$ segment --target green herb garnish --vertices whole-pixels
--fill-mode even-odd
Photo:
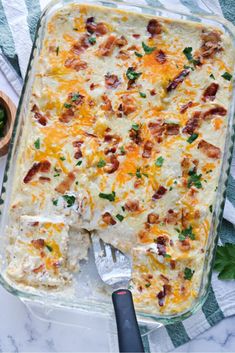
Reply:
[[[88,38],[89,43],[93,45],[94,44],[96,43],[96,38],[94,37],[89,37],[89,40]]]
[[[68,103],[64,103],[64,107],[67,109],[71,108],[72,106],[72,105]]]
[[[123,145],[122,147],[121,145],[120,150],[121,154],[125,154],[126,152]]]
[[[145,53],[146,54],[150,54],[157,48],[155,47],[151,47],[147,46],[144,42],[142,42],[142,46]]]
[[[58,205],[58,199],[53,199],[55,200],[52,200],[53,205],[56,206]]]
[[[59,51],[59,46],[57,46],[56,50],[56,54],[58,57]]]
[[[171,258],[171,255],[166,253],[164,256],[166,258]]]
[[[74,93],[72,96],[71,100],[74,102],[78,100],[80,98],[80,94],[78,93]]]
[[[53,249],[50,245],[46,244],[45,246],[51,253],[53,250]]]
[[[219,272],[218,278],[221,279],[226,280],[230,280],[235,279],[235,244],[232,244],[226,243],[222,246],[218,246],[217,249],[215,262],[214,269],[215,271]]]
[[[146,98],[146,94],[142,92],[140,92],[139,91],[140,97],[145,98]]]
[[[101,193],[99,193],[99,197],[110,201],[110,202],[115,201],[115,198],[116,194],[113,190],[111,194]]]
[[[106,164],[105,160],[102,159],[101,158],[97,164],[97,167],[100,168],[104,167]]]
[[[146,289],[147,288],[151,286],[151,283],[149,282],[145,284]]]
[[[67,159],[63,156],[61,156],[60,159],[61,161],[65,161]]]
[[[185,237],[189,237],[191,240],[195,240],[195,234],[193,232],[192,226],[189,226],[189,227],[181,231],[180,232],[177,228],[177,232],[179,233],[178,237],[180,241],[183,241],[187,238]]]
[[[34,145],[36,149],[40,149],[40,138],[38,138],[34,143]]]
[[[142,73],[138,72],[135,71],[134,68],[130,67],[127,70],[126,75],[129,80],[135,80],[139,78],[140,77]]]
[[[138,178],[142,178],[141,171],[140,173],[140,168],[137,168],[136,173],[136,177]]]
[[[191,268],[186,267],[184,271],[184,279],[189,280],[191,280],[195,271],[190,269]]]
[[[213,211],[213,206],[211,204],[209,207],[210,212],[212,213]]]
[[[136,56],[141,58],[142,57],[144,56],[142,54],[137,52],[136,50],[135,52],[134,52]]]
[[[155,165],[159,167],[161,167],[163,165],[164,159],[161,155],[160,158],[159,156],[155,162]]]
[[[188,189],[189,188],[194,185],[195,187],[199,189],[203,187],[202,186],[200,179],[201,181],[202,174],[197,175],[195,171],[192,170],[191,172],[190,170],[188,174],[189,176],[187,184]]]
[[[82,160],[79,160],[76,164],[76,166],[80,166],[82,164]]]
[[[232,75],[230,73],[226,72],[225,72],[220,76],[222,77],[226,80],[231,81],[232,77]]]
[[[197,133],[193,133],[187,140],[187,142],[191,144],[193,142],[198,138],[198,134]]]
[[[125,217],[120,214],[117,214],[116,217],[120,222],[122,222],[124,218]]]
[[[212,73],[208,76],[211,78],[215,80],[215,77]]]
[[[192,61],[193,60],[192,51],[192,47],[186,47],[185,49],[184,47],[183,53],[186,57],[188,60],[188,61]]]
[[[67,202],[67,207],[70,207],[74,205],[75,201],[75,196],[71,195],[63,195],[63,199]]]

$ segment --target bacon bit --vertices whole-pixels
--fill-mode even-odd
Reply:
[[[72,143],[73,147],[80,147],[83,143],[85,141],[80,140],[79,141],[75,141]]]
[[[155,55],[155,59],[156,59],[158,63],[163,64],[166,62],[166,57],[165,53],[161,50],[160,50],[158,51],[157,51]]]
[[[206,120],[208,119],[212,119],[214,115],[225,116],[227,114],[227,110],[223,107],[221,106],[217,106],[215,107],[210,109],[202,114],[202,118]]]
[[[121,140],[120,136],[116,134],[111,134],[105,133],[104,137],[104,141],[106,142],[110,142],[112,141],[114,145],[117,145]]]
[[[110,89],[111,88],[117,88],[120,84],[120,82],[117,75],[113,74],[106,74],[105,77],[105,82],[106,88]]]
[[[175,89],[179,84],[183,82],[187,75],[188,76],[190,72],[190,70],[189,69],[186,69],[182,70],[168,85],[166,89],[168,93],[169,92]]]
[[[131,140],[132,140],[138,145],[142,142],[140,129],[138,130],[136,130],[132,128],[129,133],[129,136]]]
[[[150,224],[154,224],[158,223],[159,217],[159,215],[155,213],[150,213],[149,215],[148,213],[147,222]]]
[[[154,201],[162,198],[162,197],[167,191],[167,189],[165,187],[161,186],[160,186],[157,191],[156,191],[152,197],[153,202]]]
[[[38,112],[39,110],[39,109],[35,103],[32,107],[31,112]]]
[[[101,97],[104,103],[105,104],[101,105],[102,110],[110,112],[114,111],[113,110],[111,101],[106,94],[103,94],[102,97]]]
[[[191,118],[187,121],[185,126],[182,131],[183,133],[187,133],[191,135],[192,134],[199,128],[201,121],[201,112],[197,111],[196,111]]]
[[[51,178],[47,177],[40,176],[39,179],[40,181],[45,182],[50,182],[51,180]]]
[[[178,245],[180,250],[184,252],[189,251],[191,247],[190,242],[190,241],[187,237],[186,239],[182,241],[178,241]]]
[[[31,226],[34,227],[38,226],[39,224],[39,222],[37,221],[35,222],[30,223]]]
[[[170,265],[171,269],[175,269],[176,265],[176,264],[175,260],[170,260]]]
[[[134,185],[135,188],[139,188],[140,186],[144,184],[144,180],[139,178],[140,179],[135,180]]]
[[[204,140],[201,140],[198,145],[198,149],[200,149],[207,157],[215,159],[219,159],[221,155],[221,151],[220,148],[217,147],[212,144],[209,143]]]
[[[150,122],[148,125],[149,128],[151,133],[154,137],[157,137],[162,136],[163,133],[165,128],[162,122],[162,120],[158,119],[156,120],[154,121],[156,122]]]
[[[128,115],[136,111],[137,107],[136,108],[136,103],[134,99],[134,98],[129,95],[124,95],[120,98],[122,99],[122,103],[119,105],[118,110],[123,112],[126,115]]]
[[[89,137],[97,138],[98,136],[92,133],[86,132],[86,130],[84,134]]]
[[[90,17],[88,18],[87,18],[85,27],[88,33],[89,32],[91,34],[93,34],[95,32],[96,28],[95,20],[94,17]]]
[[[179,212],[177,212],[171,209],[169,209],[166,217],[164,218],[164,222],[166,222],[168,224],[172,224],[176,225],[178,223],[179,219]]]
[[[130,58],[130,55],[128,51],[126,50],[120,50],[117,56],[115,57],[122,60],[126,60]]]
[[[150,95],[153,96],[157,95],[156,94],[156,90],[155,89],[151,89],[150,91]]]
[[[43,247],[44,249],[45,243],[44,239],[35,239],[37,240],[32,240],[31,243],[36,249],[41,250]]]
[[[104,56],[110,56],[112,54],[116,44],[116,36],[112,35],[111,35],[102,43],[101,43],[97,52],[97,55],[101,57]]]
[[[142,292],[143,291],[143,287],[142,286],[138,286],[138,288],[137,288],[139,292]]]
[[[23,180],[24,183],[26,183],[30,182],[35,175],[40,171],[41,172],[48,172],[50,168],[51,165],[50,162],[45,160],[45,161],[40,162],[38,163],[34,163],[32,167],[31,167],[26,175]]]
[[[199,210],[195,210],[194,215],[194,219],[199,219],[200,217],[200,211]]]
[[[97,36],[102,36],[108,33],[108,29],[106,25],[104,23],[100,22],[101,23],[97,23],[95,32]]]
[[[219,88],[219,84],[215,83],[211,83],[206,89],[203,94],[202,99],[205,103],[206,100],[214,101],[216,96],[216,94]]]
[[[80,159],[82,156],[81,146],[83,143],[83,141],[74,141],[73,143],[73,147],[77,148],[76,149],[76,153],[75,151],[74,158],[76,159]]]
[[[52,164],[48,161],[46,160],[42,160],[44,161],[39,162],[40,166],[40,172],[45,172],[43,173],[49,172],[51,165]]]
[[[94,90],[95,88],[99,87],[99,84],[97,84],[91,83],[90,86],[90,90]]]
[[[163,286],[163,290],[158,293],[157,295],[159,306],[163,306],[165,301],[165,296],[169,294],[170,294],[172,286],[171,288],[171,285],[167,284],[164,284]]]
[[[124,207],[126,208],[124,209],[130,212],[134,212],[139,211],[140,207],[139,205],[139,201],[137,200],[127,200],[127,202],[126,202]]]
[[[153,37],[159,34],[161,34],[162,30],[162,27],[160,23],[155,19],[151,19],[148,23],[147,27],[147,31],[151,34],[151,37]]]
[[[156,243],[163,245],[166,245],[167,240],[168,240],[167,236],[165,236],[161,235],[163,236],[158,236],[156,240]]]
[[[149,140],[147,140],[144,145],[143,150],[142,157],[145,158],[150,158],[151,156],[152,151],[153,147],[153,143]]]
[[[166,123],[165,122],[164,126],[166,129],[165,131],[166,135],[170,136],[173,135],[177,135],[179,134],[179,130],[180,126],[178,124]]]
[[[202,37],[201,35],[202,40],[202,44],[200,48],[200,53],[199,55],[203,58],[207,58],[212,57],[218,52],[222,50],[221,45],[221,37],[220,33],[217,32],[212,30],[212,31],[202,33]]]
[[[116,223],[116,222],[113,218],[109,212],[105,212],[102,216],[103,222],[107,224],[108,225],[115,225]]]
[[[115,155],[111,155],[109,159],[109,163],[104,167],[104,171],[109,174],[111,174],[115,172],[119,167],[119,162]]]
[[[54,189],[61,194],[64,194],[65,192],[70,190],[70,188],[75,180],[76,178],[75,174],[73,172],[69,172],[67,176],[66,175],[65,179]]]
[[[184,157],[182,161],[181,160],[182,174],[183,177],[187,177],[188,175],[188,174],[190,167],[190,159],[188,157]]]
[[[169,279],[165,276],[162,274],[160,274],[160,278],[162,279],[165,284],[169,283]]]
[[[89,42],[88,38],[89,38],[86,34],[84,35],[74,44],[73,44],[72,48],[72,52],[77,55],[79,55],[81,53],[91,45]]]
[[[34,117],[42,126],[46,126],[47,122],[47,118],[39,112],[37,110],[34,115]]]
[[[59,121],[63,123],[69,123],[72,119],[74,116],[74,111],[70,108],[68,109],[66,109],[59,118]]]
[[[66,68],[71,68],[77,71],[83,70],[87,68],[87,63],[83,61],[79,61],[81,60],[77,58],[70,58],[66,59],[66,60],[64,64]]]
[[[137,39],[140,38],[140,34],[133,34],[133,36],[132,34],[133,38]]]
[[[158,255],[163,256],[165,256],[166,252],[166,246],[163,244],[157,242],[157,245]]]
[[[122,47],[128,44],[128,42],[126,38],[122,35],[120,38],[117,38],[116,43],[117,46]]]
[[[70,92],[68,96],[68,100],[71,100],[71,104],[72,103],[78,106],[82,104],[84,102],[85,96],[84,96],[79,93],[79,94],[76,92]],[[78,95],[78,96],[75,101],[72,100],[74,96],[74,95]]]
[[[101,22],[96,24],[95,21],[94,17],[88,17],[86,21],[86,30],[91,34],[96,33],[98,37],[99,36],[105,35],[108,31],[108,30],[107,26],[103,23]]]
[[[116,153],[116,149],[117,151],[116,147],[112,147],[110,148],[105,148],[104,153],[106,155],[111,154],[109,153],[113,154]]]
[[[180,108],[180,112],[181,114],[185,113],[188,108],[193,106],[193,102],[191,101],[189,101],[189,102],[181,106],[183,107]]]
[[[42,271],[44,267],[44,266],[42,263],[40,266],[34,269],[33,270],[34,273],[37,273]]]

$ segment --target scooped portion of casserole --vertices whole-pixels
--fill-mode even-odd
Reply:
[[[190,22],[176,21],[113,9],[103,8],[90,5],[71,5],[57,11],[47,24],[47,29],[41,51],[35,67],[35,77],[27,116],[24,121],[24,128],[14,180],[14,187],[10,213],[11,222],[8,231],[10,239],[7,275],[16,282],[36,287],[61,290],[73,284],[73,272],[79,270],[79,260],[86,258],[90,244],[89,233],[95,231],[100,238],[133,257],[133,272],[131,286],[136,304],[139,309],[156,313],[177,313],[189,308],[197,296],[200,287],[208,237],[210,230],[224,147],[227,123],[227,111],[232,88],[231,82],[233,48],[229,38],[217,29]]]

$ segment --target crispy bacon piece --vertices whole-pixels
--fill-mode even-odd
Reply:
[[[186,110],[194,104],[192,103],[194,102],[190,101],[189,102],[181,106],[183,107],[180,108],[180,112],[181,114],[185,113]]]
[[[86,30],[91,34],[96,33],[97,36],[101,36],[106,34],[108,32],[108,28],[107,27],[104,23],[100,22],[96,24],[95,21],[94,17],[88,17],[86,21]]]
[[[202,58],[206,58],[213,57],[217,52],[222,50],[221,43],[221,34],[213,30],[212,30],[208,32],[203,32],[201,36],[202,40],[202,44],[200,48],[200,55]]]
[[[100,84],[91,83],[90,85],[90,89],[91,91],[100,86],[98,85]]]
[[[151,34],[151,37],[155,37],[156,35],[161,34],[162,30],[162,27],[160,23],[155,19],[151,19],[148,23],[147,27],[147,31]]]
[[[153,213],[148,214],[147,221],[149,224],[155,224],[157,223],[159,219],[159,215],[155,213],[151,212]]]
[[[126,38],[122,35],[120,38],[117,38],[116,43],[117,46],[122,47],[128,44],[128,42]]]
[[[133,140],[138,146],[142,141],[140,129],[136,130],[132,128],[129,133],[129,136],[131,140]]]
[[[93,34],[95,32],[96,26],[94,17],[91,17],[87,18],[85,27],[88,33],[89,32],[91,34]]]
[[[120,136],[116,134],[109,134],[107,131],[104,136],[104,141],[107,142],[111,142],[115,145],[117,145],[121,140]]]
[[[109,148],[105,148],[104,153],[105,155],[112,154],[116,153],[117,148],[116,147],[113,147]]]
[[[179,134],[179,130],[180,126],[177,124],[169,123],[165,123],[164,125],[166,130],[165,131],[166,135],[177,135]]]
[[[42,176],[40,176],[39,179],[40,181],[45,182],[50,182],[51,180],[51,178]]]
[[[59,121],[63,123],[68,123],[72,120],[74,116],[74,112],[73,109],[69,108],[70,109],[66,109],[59,118]]]
[[[186,69],[182,70],[168,85],[166,89],[168,93],[169,92],[175,89],[179,84],[183,82],[185,78],[189,75],[190,71],[189,69]]]
[[[37,163],[34,163],[32,167],[31,167],[26,175],[23,180],[24,183],[26,183],[30,182],[35,175],[39,172],[48,172],[50,169],[51,163],[49,161],[45,160]]]
[[[163,197],[162,196],[167,192],[167,189],[165,187],[161,186],[159,186],[158,190],[153,194],[152,199],[154,201],[159,199]]]
[[[158,253],[160,255],[164,256],[166,253],[166,238],[163,236],[159,236],[155,241],[157,245]]]
[[[157,95],[156,94],[156,90],[155,89],[151,89],[150,91],[150,95],[153,96]]]
[[[41,265],[34,269],[33,270],[34,273],[38,273],[42,271],[44,269],[44,265],[42,263]]]
[[[173,209],[169,209],[165,218],[164,217],[164,221],[168,224],[172,224],[176,225],[178,223],[179,219],[179,212],[174,211]]]
[[[78,106],[82,104],[84,102],[85,96],[84,96],[79,93],[75,92],[71,92],[70,94],[69,92],[68,99],[69,101],[70,99],[71,103],[72,103]],[[73,100],[74,95],[77,95],[76,100]]]
[[[155,55],[155,58],[158,63],[163,64],[166,62],[166,57],[165,53],[161,50],[158,50]]]
[[[95,32],[97,36],[102,36],[108,33],[108,29],[106,25],[104,23],[100,22],[98,23],[97,23]]]
[[[153,145],[153,143],[149,140],[147,140],[144,145],[143,150],[142,157],[145,158],[150,158],[152,153]]]
[[[179,249],[184,252],[189,251],[191,247],[190,242],[190,241],[187,237],[185,240],[181,241],[178,242]]]
[[[54,189],[61,194],[64,194],[65,192],[70,190],[70,188],[75,180],[76,178],[75,174],[73,172],[69,172],[67,176],[66,175],[65,179]]]
[[[74,44],[73,44],[72,48],[72,52],[77,55],[79,55],[81,53],[91,45],[92,44],[90,44],[88,39],[89,39],[88,35],[84,34],[86,35],[81,36],[79,40]]]
[[[139,211],[140,207],[139,205],[139,201],[137,200],[127,200],[127,202],[126,202],[124,207],[126,208],[124,209],[130,212],[134,212]]]
[[[119,105],[118,110],[123,112],[125,114],[123,115],[128,115],[136,111],[137,107],[136,108],[136,103],[134,99],[134,98],[129,95],[126,94],[121,97],[122,103]]]
[[[182,131],[183,133],[187,133],[191,135],[192,134],[200,127],[201,121],[201,112],[197,111],[193,113],[193,115],[187,122],[185,126]]]
[[[110,89],[111,88],[117,88],[120,84],[120,82],[117,75],[113,74],[106,74],[105,77],[105,82],[106,88]]]
[[[188,157],[184,157],[181,163],[182,171],[182,175],[183,177],[187,177],[188,175],[188,174],[190,167],[190,159]]]
[[[97,55],[101,57],[104,56],[110,56],[112,54],[116,44],[116,36],[112,35],[111,35],[102,43],[101,43],[97,52]]]
[[[175,260],[170,260],[170,267],[173,271],[175,269],[176,265],[176,264]]]
[[[119,162],[116,156],[115,155],[111,155],[109,159],[109,163],[104,167],[104,171],[108,173],[109,174],[111,174],[115,172],[119,167]]]
[[[83,61],[82,61],[78,58],[70,58],[66,59],[66,60],[64,64],[66,68],[71,68],[77,71],[83,70],[87,68],[87,63]]]
[[[115,225],[116,223],[116,222],[113,218],[109,212],[105,212],[102,216],[103,222],[107,224],[108,225]]]
[[[47,118],[37,110],[36,110],[34,116],[34,117],[42,126],[46,126],[47,122]],[[36,105],[34,105],[33,109],[36,107]],[[37,109],[39,108],[35,108]],[[33,111],[35,110],[33,110],[31,110]]]
[[[216,95],[217,92],[219,88],[219,84],[215,83],[211,83],[206,89],[203,94],[202,99],[204,101],[208,100],[213,101],[215,99]]]
[[[44,239],[38,238],[40,239],[32,240],[31,243],[36,249],[40,250],[44,248],[45,244],[45,243]]]
[[[162,120],[158,119],[153,122],[150,122],[148,125],[149,128],[151,133],[154,137],[157,137],[162,136],[163,132],[164,132],[165,128],[162,122]]]
[[[204,140],[201,140],[198,145],[198,149],[200,149],[207,157],[215,159],[219,159],[221,155],[221,151],[220,148],[217,147],[212,144],[209,143]]]
[[[106,94],[103,94],[102,97],[101,97],[104,103],[104,104],[101,105],[101,108],[105,111],[112,112],[113,110],[111,101]]]
[[[122,60],[126,60],[130,58],[130,53],[126,50],[120,50],[117,56],[115,57]]]
[[[133,36],[132,34],[133,38],[137,39],[140,38],[140,34],[133,34]]]
[[[164,284],[163,286],[163,290],[158,293],[157,295],[159,306],[164,306],[165,298],[165,296],[169,294],[171,291],[171,287],[172,289],[171,285],[167,284]]]
[[[227,114],[227,110],[223,107],[221,106],[217,106],[213,108],[212,108],[207,111],[203,113],[202,114],[202,118],[206,120],[212,119],[214,115],[225,116]]]

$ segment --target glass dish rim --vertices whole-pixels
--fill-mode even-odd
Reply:
[[[220,190],[219,196],[215,203],[217,206],[217,211],[214,210],[211,226],[211,231],[208,237],[207,246],[208,247],[210,236],[212,243],[210,250],[211,254],[210,263],[207,263],[207,270],[209,269],[206,283],[202,289],[203,278],[197,298],[191,307],[184,312],[176,314],[170,314],[161,316],[137,311],[138,317],[146,322],[151,322],[155,321],[165,323],[171,323],[181,321],[190,316],[202,306],[206,299],[209,291],[217,242],[219,230],[223,216],[223,211],[226,195],[226,190],[232,158],[232,152],[235,133],[233,124],[234,118],[235,92],[235,85],[233,82],[233,90],[229,108],[228,121],[223,158],[221,165],[221,171],[219,181]],[[156,12],[162,12],[184,16],[186,21],[192,21],[193,17],[195,22],[200,23],[199,19],[207,19],[218,25],[222,26],[230,36],[234,45],[235,41],[235,33],[234,26],[224,18],[211,14],[206,15],[197,13],[193,13],[189,14],[172,10],[157,6],[136,5],[127,1],[123,2],[118,0],[91,0],[87,1],[77,0],[52,0],[46,7],[42,13],[38,22],[29,62],[19,103],[6,164],[1,192],[1,196],[8,193],[7,188],[7,183],[9,168],[12,163],[14,158],[13,149],[17,139],[16,138],[17,131],[20,127],[24,98],[29,80],[32,66],[36,57],[34,53],[37,47],[37,41],[42,41],[42,31],[40,34],[40,28],[43,27],[42,23],[50,11],[57,5],[68,5],[73,3],[78,4],[90,4],[112,8],[109,4],[117,4],[131,7],[137,9],[150,10]],[[102,310],[103,305],[107,310],[107,303],[99,303],[101,310],[92,311],[78,304],[69,305],[67,301],[61,302],[56,302],[51,298],[46,298],[42,295],[20,290],[16,288],[6,280],[4,276],[0,272],[0,282],[3,287],[10,292],[24,301],[31,301],[44,304],[50,304],[55,307],[67,308],[80,311],[86,311],[104,314]],[[0,197],[0,209],[4,208],[4,200]],[[2,223],[2,217],[0,213],[0,220]],[[147,15],[151,13],[142,12]],[[205,270],[206,260],[203,269]],[[227,143],[230,147],[225,147]],[[219,198],[220,202],[216,202]],[[124,8],[125,11],[130,11]],[[160,15],[164,18],[166,16]]]

